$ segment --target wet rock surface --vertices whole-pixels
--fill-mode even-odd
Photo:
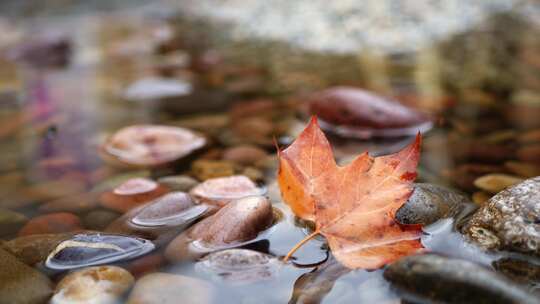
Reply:
[[[116,187],[112,190],[104,193],[100,195],[100,201],[103,207],[111,209],[120,212],[126,212],[133,208],[157,198],[163,195],[169,191],[167,188],[149,179],[143,178],[134,178],[126,181]]]
[[[143,255],[152,251],[155,247],[151,242],[143,239],[118,235],[106,234],[77,234],[69,239],[60,242],[48,256],[45,262],[45,267],[55,270],[64,270],[104,264],[131,259]]]
[[[212,298],[210,285],[204,281],[184,276],[158,272],[144,276],[137,281],[127,301],[128,304],[175,304],[181,299],[182,303],[189,304],[202,304],[211,303]]]
[[[251,283],[263,280],[268,280],[276,276],[279,269],[280,263],[277,258],[271,256],[260,252],[246,249],[228,249],[209,254],[200,261],[195,264],[196,271],[209,275],[214,280],[220,281],[220,280],[235,284],[240,284]]]
[[[270,227],[273,220],[273,211],[270,203],[266,198],[253,196],[241,199],[232,202],[218,211],[217,213],[201,221],[174,239],[166,248],[165,255],[170,261],[177,261],[199,255],[202,252],[210,252],[222,248],[238,246],[244,242],[252,240],[262,231]]]
[[[52,283],[45,275],[21,262],[14,256],[0,248],[0,303],[7,304],[45,303],[52,293]]]
[[[168,188],[172,191],[178,191],[187,192],[197,185],[198,181],[193,178],[186,175],[179,175],[175,176],[166,176],[158,179],[157,181]]]
[[[169,241],[190,224],[205,215],[210,208],[204,204],[196,205],[188,194],[181,192],[172,192],[132,210],[116,220],[106,228],[107,232],[124,234],[138,236],[154,241],[158,246]]]
[[[76,215],[69,213],[61,212],[63,213],[56,213],[39,216],[33,218],[29,221],[19,230],[18,235],[23,236],[35,234],[52,233],[60,233],[77,231],[83,229],[81,223],[80,219]]]
[[[463,232],[469,240],[487,249],[495,249],[513,251],[536,255],[540,255],[540,227],[537,226],[540,221],[540,177],[535,177],[513,186],[501,192],[494,196],[488,201],[476,212],[465,226]]]
[[[113,158],[124,164],[139,167],[154,167],[166,164],[177,160],[186,156],[203,147],[206,143],[206,139],[198,135],[187,129],[175,127],[156,125],[134,125],[136,126],[127,127],[118,131],[110,137],[103,147],[104,152],[106,153],[105,157]]]
[[[314,94],[310,101],[310,110],[311,114],[316,115],[326,124],[321,125],[344,135],[355,135],[354,129],[360,130],[357,132],[362,134],[362,128],[366,131],[373,130],[366,133],[366,137],[370,137],[370,135],[387,136],[397,136],[410,135],[414,134],[420,130],[423,131],[430,128],[431,124],[428,118],[422,114],[395,101],[375,94],[371,92],[351,87],[334,87]],[[332,126],[341,127],[346,127],[349,129],[333,129]],[[386,129],[386,132],[380,131]]]
[[[422,183],[419,183],[414,185],[414,190],[408,201],[396,212],[396,219],[403,224],[419,224],[428,225],[440,219],[453,216],[460,212],[462,209],[472,205],[467,197],[460,193],[438,185]]]
[[[122,268],[114,266],[100,266],[85,268],[68,274],[57,284],[55,292],[50,302],[52,304],[66,304],[70,303],[77,304],[111,304],[118,303],[123,294],[131,287],[134,282],[133,276],[127,271]]]
[[[26,216],[20,213],[4,208],[0,208],[0,236],[9,235],[16,233],[28,220]]]
[[[227,177],[210,179],[198,185],[190,191],[190,195],[194,197],[198,202],[216,206],[220,208],[226,205],[231,201],[245,197],[260,195],[264,194],[264,190],[258,187],[255,183],[245,176],[238,175]]]
[[[61,242],[72,237],[72,233],[64,233],[62,234],[36,234],[27,236],[19,237],[4,243],[3,247],[22,261],[27,264],[33,266],[33,265],[44,261],[52,250]]]
[[[481,266],[471,262],[434,255],[419,255],[406,257],[390,265],[384,272],[384,277],[391,282],[393,286],[406,292],[403,297],[407,298],[407,294],[413,295],[410,299],[413,303],[417,297],[425,300],[446,303],[530,303],[540,303],[540,298],[530,294],[511,281]]]

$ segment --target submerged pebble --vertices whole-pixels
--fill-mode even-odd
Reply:
[[[62,233],[58,234],[36,234],[27,236],[19,237],[3,243],[4,248],[16,256],[25,263],[32,266],[45,260],[51,251],[61,242],[73,236],[73,233]]]
[[[28,220],[26,216],[22,214],[8,209],[0,208],[0,236],[4,236],[13,234],[17,232]]]
[[[67,240],[63,241],[57,245],[55,249],[50,253],[45,262],[45,266],[51,269],[58,270],[64,270],[111,263],[134,258],[145,254],[153,250],[155,246],[149,241],[143,239],[118,235],[94,233],[96,234],[78,234]]]
[[[176,304],[180,302],[183,304],[204,304],[211,303],[212,295],[212,291],[211,287],[207,282],[197,279],[185,276],[159,272],[146,275],[137,281],[127,301],[128,304]]]
[[[35,234],[58,233],[78,231],[83,229],[79,217],[70,213],[63,212],[59,213],[55,213],[38,216],[30,220],[19,230],[18,235],[21,236],[25,236]]]
[[[111,304],[118,303],[121,296],[131,287],[134,282],[133,276],[127,271],[122,268],[114,266],[98,266],[96,267],[91,267],[72,272],[66,276],[57,284],[55,293],[51,299],[50,304]]]
[[[463,231],[469,240],[487,249],[497,249],[521,252],[536,255],[540,255],[540,228],[538,224],[540,221],[540,177],[535,177],[513,186],[495,195],[478,210],[464,227]]]
[[[523,181],[524,179],[518,177],[505,174],[488,174],[477,178],[474,182],[475,186],[482,190],[486,191],[490,193],[497,193],[501,191],[510,186],[514,185]]]
[[[158,167],[178,160],[190,154],[206,145],[206,139],[187,129],[177,127],[158,125],[134,125],[120,130],[113,134],[106,142],[103,146],[104,156],[109,159],[113,159],[118,161],[123,164],[139,167]]]
[[[7,304],[46,303],[52,292],[52,284],[46,276],[35,269],[21,262],[13,255],[0,248],[0,303]]]
[[[432,124],[428,117],[413,109],[405,106],[394,100],[383,97],[371,92],[357,88],[351,87],[333,87],[317,93],[313,94],[310,100],[310,108],[311,114],[316,115],[320,118],[322,127],[335,132],[341,135],[359,137],[384,136],[398,136],[413,135],[420,131],[424,132],[431,128]]]
[[[396,219],[403,224],[419,224],[428,225],[442,218],[454,216],[471,202],[463,195],[444,187],[432,184],[422,183],[415,184],[413,193],[406,202],[396,213]]]
[[[176,261],[198,257],[201,253],[214,251],[219,249],[237,246],[245,242],[255,239],[259,233],[271,226],[273,219],[273,211],[270,203],[266,198],[253,196],[233,201],[213,215],[203,220],[178,236],[167,246],[165,253],[166,258],[171,261]]]
[[[157,246],[166,243],[176,236],[180,231],[196,220],[205,215],[209,208],[203,204],[196,205],[188,194],[181,192],[172,192],[157,199],[132,210],[109,225],[106,229],[107,232],[131,235],[145,238],[154,241]]]
[[[163,195],[168,192],[167,188],[149,179],[143,178],[136,178],[128,180],[111,190],[101,194],[100,199],[101,204],[105,207],[122,213],[140,205],[148,202]]]
[[[475,304],[479,303],[494,304],[498,303],[503,304],[511,303],[520,304],[539,303],[538,299],[504,277],[479,265],[468,261],[433,255],[418,255],[403,258],[392,264],[385,270],[384,277],[388,280],[397,288],[407,292],[402,296],[416,303],[419,297],[423,301],[446,303]]]
[[[178,175],[174,176],[167,176],[159,178],[157,181],[168,188],[172,191],[178,191],[187,192],[197,185],[198,181],[191,177],[186,175]]]
[[[255,251],[246,249],[229,249],[209,254],[194,265],[197,271],[208,274],[215,280],[221,280],[236,284],[251,283],[263,280],[272,279],[277,273],[281,264],[278,259],[269,255]]]
[[[258,187],[255,183],[245,176],[238,175],[227,177],[210,179],[193,188],[190,193],[198,202],[216,206],[220,208],[226,205],[230,202],[234,200],[249,196],[264,195],[265,190]]]

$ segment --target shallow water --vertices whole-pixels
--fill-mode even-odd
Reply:
[[[284,75],[290,75],[295,67],[276,67],[280,59],[272,58],[262,66],[273,71],[259,72],[257,63],[247,67],[244,59],[254,54],[241,48],[250,43],[221,47],[211,40],[203,47],[215,48],[226,54],[227,61],[218,63],[218,72],[202,72],[182,61],[187,57],[203,52],[197,38],[189,35],[192,20],[165,18],[164,9],[145,7],[141,9],[129,7],[106,13],[96,13],[85,9],[73,15],[31,18],[18,21],[0,19],[0,31],[14,29],[12,41],[0,41],[0,48],[16,42],[16,37],[44,31],[59,31],[71,38],[74,45],[70,65],[58,68],[41,68],[34,64],[9,62],[1,57],[0,88],[0,105],[0,206],[18,211],[30,218],[44,213],[40,206],[52,200],[88,192],[109,177],[130,171],[111,167],[99,155],[100,146],[107,135],[122,127],[134,124],[153,123],[180,125],[195,125],[195,129],[218,140],[213,148],[218,151],[227,145],[231,130],[205,123],[193,123],[194,119],[227,116],[232,101],[261,98],[298,99],[307,91],[342,82],[310,70],[299,63],[294,85],[287,87],[273,83]],[[525,104],[540,113],[537,99],[529,103],[517,99],[511,102],[511,92],[525,91],[539,98],[540,77],[533,75],[525,88],[509,86],[504,80],[505,92],[490,91],[490,83],[476,83],[475,79],[447,85],[456,74],[445,71],[439,73],[441,78],[426,84],[422,73],[429,73],[447,62],[440,58],[436,64],[423,66],[421,62],[407,61],[404,69],[414,68],[417,72],[396,73],[398,63],[389,59],[386,69],[362,64],[363,76],[345,83],[361,85],[386,94],[393,93],[404,103],[422,108],[438,118],[435,128],[426,134],[419,174],[419,181],[448,185],[471,194],[478,191],[452,170],[462,164],[484,164],[502,168],[505,161],[511,160],[516,138],[526,131],[540,127],[534,118],[511,117],[503,122],[501,117]],[[321,294],[321,303],[399,303],[401,297],[382,277],[383,270],[367,271],[363,270],[347,271],[334,266],[323,239],[315,239],[303,246],[295,255],[294,263],[282,264],[271,277],[254,283],[234,284],[196,271],[193,262],[168,263],[151,270],[197,277],[212,282],[214,303],[285,303],[294,298],[294,287],[301,284],[301,278],[314,270],[316,265],[327,260],[328,267],[312,276],[321,282],[320,290],[324,290],[323,283],[334,281],[333,287]],[[281,257],[309,232],[298,224],[288,207],[282,202],[275,181],[275,165],[268,168],[262,181],[274,206],[283,212],[283,218],[246,247]],[[430,251],[474,261],[489,267],[503,255],[488,254],[465,242],[454,228],[454,219],[444,219],[424,228],[423,245]],[[193,91],[176,105],[148,100],[126,100],[125,88],[140,78],[152,75],[168,76],[189,84]],[[332,137],[338,162],[345,163],[366,149],[374,156],[394,152],[408,143],[411,138],[361,140]],[[278,140],[285,145],[303,128],[307,115],[298,107],[282,116],[282,125]],[[182,166],[151,171],[152,178],[190,171],[188,163]],[[528,73],[528,66],[538,73],[538,46],[531,41],[532,63],[517,72]],[[486,143],[493,143],[493,149],[481,150],[474,141],[480,138]],[[415,50],[417,58],[426,59],[430,51]],[[177,49],[167,54],[156,52],[160,47]],[[464,74],[473,73],[476,67],[464,66]],[[273,145],[261,144],[270,153],[274,152]],[[15,237],[15,232],[3,236],[4,241]],[[330,63],[338,55],[328,54]],[[232,56],[237,46],[239,59]],[[444,38],[451,38],[454,33],[445,33]],[[92,209],[80,213],[81,219]],[[382,55],[372,60],[384,60]],[[60,278],[51,274],[53,280]]]

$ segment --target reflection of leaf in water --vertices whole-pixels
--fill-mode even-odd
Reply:
[[[336,260],[332,255],[324,264],[323,264],[312,271],[304,274],[297,279],[294,285],[294,289],[289,304],[316,304],[321,302],[322,300],[332,289],[336,280],[343,275],[351,271],[351,270],[345,267],[338,262]]]

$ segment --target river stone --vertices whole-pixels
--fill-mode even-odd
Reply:
[[[237,284],[250,283],[273,278],[277,273],[280,262],[275,258],[270,255],[247,249],[229,249],[209,254],[200,261],[195,264],[195,269],[199,272],[209,274],[214,280],[221,281],[225,281]]]
[[[143,205],[130,211],[110,224],[106,229],[107,232],[137,236],[153,241],[158,246],[169,242],[181,231],[194,221],[205,215],[209,208],[203,204],[195,204],[189,195],[183,192],[176,191],[165,195],[153,201]]]
[[[178,175],[176,176],[168,176],[162,177],[157,180],[160,184],[164,185],[172,191],[178,191],[187,192],[197,185],[198,181],[193,178],[186,175]]]
[[[111,263],[135,258],[143,255],[153,250],[155,247],[153,243],[144,239],[110,234],[90,233],[88,234],[78,234],[67,240],[62,241],[56,247],[48,256],[45,262],[45,266],[50,269],[57,270],[64,270]]]
[[[248,177],[241,175],[234,175],[234,176],[215,178],[207,180],[193,188],[190,192],[190,195],[196,200],[201,203],[203,203],[221,208],[230,202],[244,197],[260,195],[264,194],[265,190],[260,188],[252,181]]]
[[[198,256],[199,252],[209,252],[229,247],[234,247],[251,240],[255,239],[260,232],[268,228],[272,224],[273,218],[273,210],[269,201],[263,197],[254,196],[237,200],[230,203],[211,216],[206,218],[175,238],[167,247],[165,253],[166,258],[171,261],[177,261]]]
[[[83,229],[79,217],[73,214],[65,212],[60,212],[58,213],[54,213],[38,216],[31,219],[18,231],[18,236],[23,236],[35,234],[50,233],[50,234],[57,233],[61,233],[77,231]]]
[[[490,304],[506,304],[511,303],[520,304],[539,303],[540,299],[528,293],[517,285],[504,277],[479,265],[468,261],[431,255],[424,255],[409,256],[391,264],[384,272],[384,277],[397,288],[406,292],[403,297],[412,296],[410,300],[416,303],[419,297],[424,300],[442,303],[479,304],[483,303]]]
[[[450,217],[455,215],[466,205],[471,203],[464,195],[441,186],[425,183],[415,184],[413,193],[404,205],[396,212],[396,219],[403,224],[417,224],[428,225],[442,218]]]
[[[39,303],[45,303],[52,293],[51,282],[45,275],[21,262],[7,251],[0,249],[0,304],[16,304]]]
[[[4,208],[0,208],[0,236],[4,236],[13,234],[17,232],[28,220],[26,216],[20,213]]]
[[[540,256],[540,228],[538,224],[540,221],[540,177],[535,177],[513,186],[495,195],[478,210],[474,214],[468,223],[464,226],[463,231],[467,239],[487,249],[494,249],[514,251]]]
[[[120,298],[134,283],[134,278],[130,273],[122,268],[114,266],[100,266],[96,267],[90,267],[70,273],[61,280],[56,287],[55,293],[49,304],[113,304],[118,303]]]
[[[31,266],[44,261],[50,252],[61,242],[71,237],[72,233],[63,233],[61,234],[38,234],[20,237],[14,239],[4,243],[3,247],[22,261]]]
[[[164,273],[153,273],[145,276],[137,281],[127,301],[128,304],[176,304],[180,302],[183,304],[207,304],[211,302],[211,286],[207,283],[201,280],[180,275]]]
[[[106,210],[98,209],[99,210],[94,210],[86,214],[83,218],[83,223],[86,229],[97,230],[101,231],[106,228],[106,227],[120,216],[118,213],[110,210]]]

